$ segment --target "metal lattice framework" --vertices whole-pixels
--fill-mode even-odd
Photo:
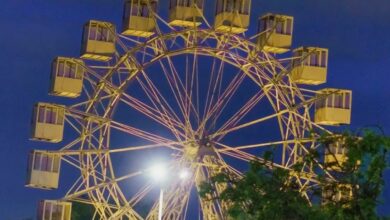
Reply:
[[[303,158],[310,150],[319,147],[316,131],[332,133],[315,122],[312,117],[315,101],[321,98],[316,91],[299,87],[290,78],[291,64],[297,57],[275,55],[267,52],[252,41],[257,37],[215,30],[203,16],[202,26],[182,28],[173,27],[156,13],[152,15],[158,25],[154,35],[149,38],[134,38],[115,33],[116,49],[115,57],[105,63],[85,60],[82,64],[85,70],[83,92],[76,104],[65,106],[65,129],[72,130],[66,138],[70,140],[59,149],[47,153],[60,155],[62,161],[74,167],[80,174],[62,200],[83,202],[95,206],[95,219],[158,219],[159,199],[154,190],[160,186],[145,178],[145,163],[141,161],[131,163],[135,166],[130,173],[118,176],[124,172],[113,158],[117,155],[149,154],[154,151],[157,158],[161,152],[169,152],[170,158],[167,164],[172,177],[164,186],[163,219],[189,219],[190,204],[193,199],[199,206],[196,212],[202,220],[225,219],[227,204],[202,198],[192,191],[198,190],[201,183],[221,171],[240,177],[247,162],[256,158],[263,161],[259,154],[267,149],[276,148],[279,154],[277,166],[291,171],[292,178],[299,183],[305,196],[310,201],[304,190],[317,184],[316,175],[313,170],[313,164],[304,164],[300,173],[292,171],[291,167]],[[190,176],[184,180],[173,175],[183,169],[189,170]],[[120,146],[114,139],[119,136],[126,137],[127,146]],[[146,201],[155,201],[146,211],[138,207]],[[132,181],[144,183],[134,185],[134,190],[123,189],[131,186]],[[225,186],[220,185],[215,187],[220,193]],[[332,179],[332,174],[323,169],[327,176]]]

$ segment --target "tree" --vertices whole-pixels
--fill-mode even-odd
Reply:
[[[273,152],[266,152],[263,156],[265,162],[255,160],[250,163],[250,168],[243,177],[237,178],[225,173],[221,173],[211,178],[211,180],[202,184],[200,193],[202,197],[220,200],[230,205],[227,211],[230,218],[247,220],[268,219],[292,219],[370,219],[380,219],[376,211],[380,196],[384,185],[383,172],[389,165],[388,151],[390,147],[390,138],[376,134],[371,131],[365,131],[361,138],[348,132],[337,135],[322,135],[319,141],[323,147],[312,151],[304,157],[301,163],[296,163],[292,170],[287,170],[273,165]],[[291,173],[299,173],[304,164],[310,164],[317,173],[317,178],[318,183],[316,187],[307,187],[305,191],[310,197],[310,201],[300,192],[301,188]],[[339,147],[344,148],[345,157],[340,157],[332,149],[337,142]],[[227,187],[218,196],[214,187],[218,184],[223,184]],[[329,155],[331,163],[321,164],[317,161],[323,161],[325,152]],[[335,179],[330,179],[325,174],[325,170],[333,175]],[[318,169],[322,164],[326,169]]]
[[[81,203],[77,202],[73,202],[72,205],[72,215],[71,219],[74,220],[82,220],[93,219],[95,209],[94,208],[94,207],[88,204]]]

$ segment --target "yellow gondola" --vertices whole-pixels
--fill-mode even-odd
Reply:
[[[38,220],[71,220],[71,214],[72,204],[69,202],[60,201],[52,200],[44,200],[39,203],[38,212]]]
[[[83,60],[70,58],[61,57],[57,57],[52,64],[51,77],[51,81],[50,94],[59,96],[68,97],[76,97],[80,96],[83,86],[84,64]]]
[[[198,26],[202,23],[203,13],[203,8],[204,0],[170,0],[170,11],[169,24],[173,26],[191,27]]]
[[[315,106],[316,107],[315,112],[315,123],[326,125],[333,125],[350,124],[351,120],[352,95],[352,91],[348,90],[344,90],[327,88],[328,89],[323,89],[318,92],[317,99]]]
[[[39,103],[34,106],[32,125],[32,133],[31,137],[33,140],[37,140],[57,143],[58,142],[62,141],[63,137],[64,120],[65,112],[64,106],[46,103]]]
[[[155,12],[157,9],[157,0],[129,0],[125,2],[123,18],[123,23],[122,34],[127,35],[141,37],[150,37],[155,33],[154,30],[156,26],[156,22],[153,16],[153,11]]]
[[[259,18],[258,29],[259,33],[258,42],[259,47],[265,51],[278,54],[287,52],[291,46],[292,43],[293,27],[294,18],[290,16],[277,14],[271,14],[269,13]]]
[[[323,48],[309,47],[301,47],[294,50],[293,61],[292,65],[291,78],[293,82],[301,84],[316,85],[326,83],[327,77],[328,55],[328,49]]]
[[[219,31],[237,33],[241,33],[245,32],[248,28],[250,21],[250,16],[251,0],[217,0],[216,12],[215,23],[215,29]]]
[[[326,147],[325,152],[324,163],[327,169],[327,170],[334,171],[341,171],[342,169],[343,164],[347,161],[348,157],[347,158],[348,149],[341,143],[343,142],[337,142],[335,143],[330,144]]]
[[[335,202],[346,201],[351,200],[353,196],[353,192],[352,187],[350,184],[337,184],[336,187],[332,186],[325,186],[322,190],[322,204],[325,204]]]
[[[56,154],[49,153],[42,151],[32,151],[29,156],[28,170],[28,174],[26,184],[26,186],[34,188],[47,189],[56,189],[58,188],[60,168],[60,163],[61,159],[60,155]]]
[[[84,25],[82,46],[81,53],[81,58],[94,60],[99,61],[109,61],[112,57],[116,50],[115,45],[115,39],[116,29],[114,25],[108,22],[99,21],[91,20]]]

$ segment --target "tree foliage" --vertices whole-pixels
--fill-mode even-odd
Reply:
[[[71,219],[74,220],[84,220],[93,219],[94,212],[95,210],[93,206],[86,204],[77,202],[73,202],[72,205],[72,214]]]
[[[243,177],[238,178],[225,173],[221,173],[215,176],[208,182],[203,182],[200,194],[205,198],[218,199],[229,204],[228,214],[230,218],[247,220],[268,219],[292,219],[341,219],[380,219],[376,211],[384,184],[383,173],[389,165],[390,138],[376,134],[371,131],[365,131],[361,138],[347,132],[339,135],[323,135],[319,140],[322,147],[312,150],[302,158],[301,162],[295,164],[291,171],[278,167],[273,162],[274,152],[267,152],[263,154],[264,161],[255,160],[250,163],[250,168]],[[307,197],[301,192],[302,188],[298,183],[296,176],[303,175],[302,168],[309,166],[315,171],[318,183],[304,188]],[[336,155],[333,155],[336,160],[324,165],[324,152],[330,152],[330,146],[335,143],[340,143],[345,150],[346,161],[338,161]],[[217,195],[215,187],[218,183],[226,186],[225,190]],[[329,174],[335,178],[329,178]]]

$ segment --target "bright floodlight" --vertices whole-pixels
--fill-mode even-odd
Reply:
[[[167,171],[165,165],[161,164],[156,164],[150,168],[150,176],[156,181],[160,181],[158,182],[164,181],[165,177],[166,179]]]
[[[186,170],[182,170],[179,174],[180,179],[187,179],[189,177],[190,173]]]

